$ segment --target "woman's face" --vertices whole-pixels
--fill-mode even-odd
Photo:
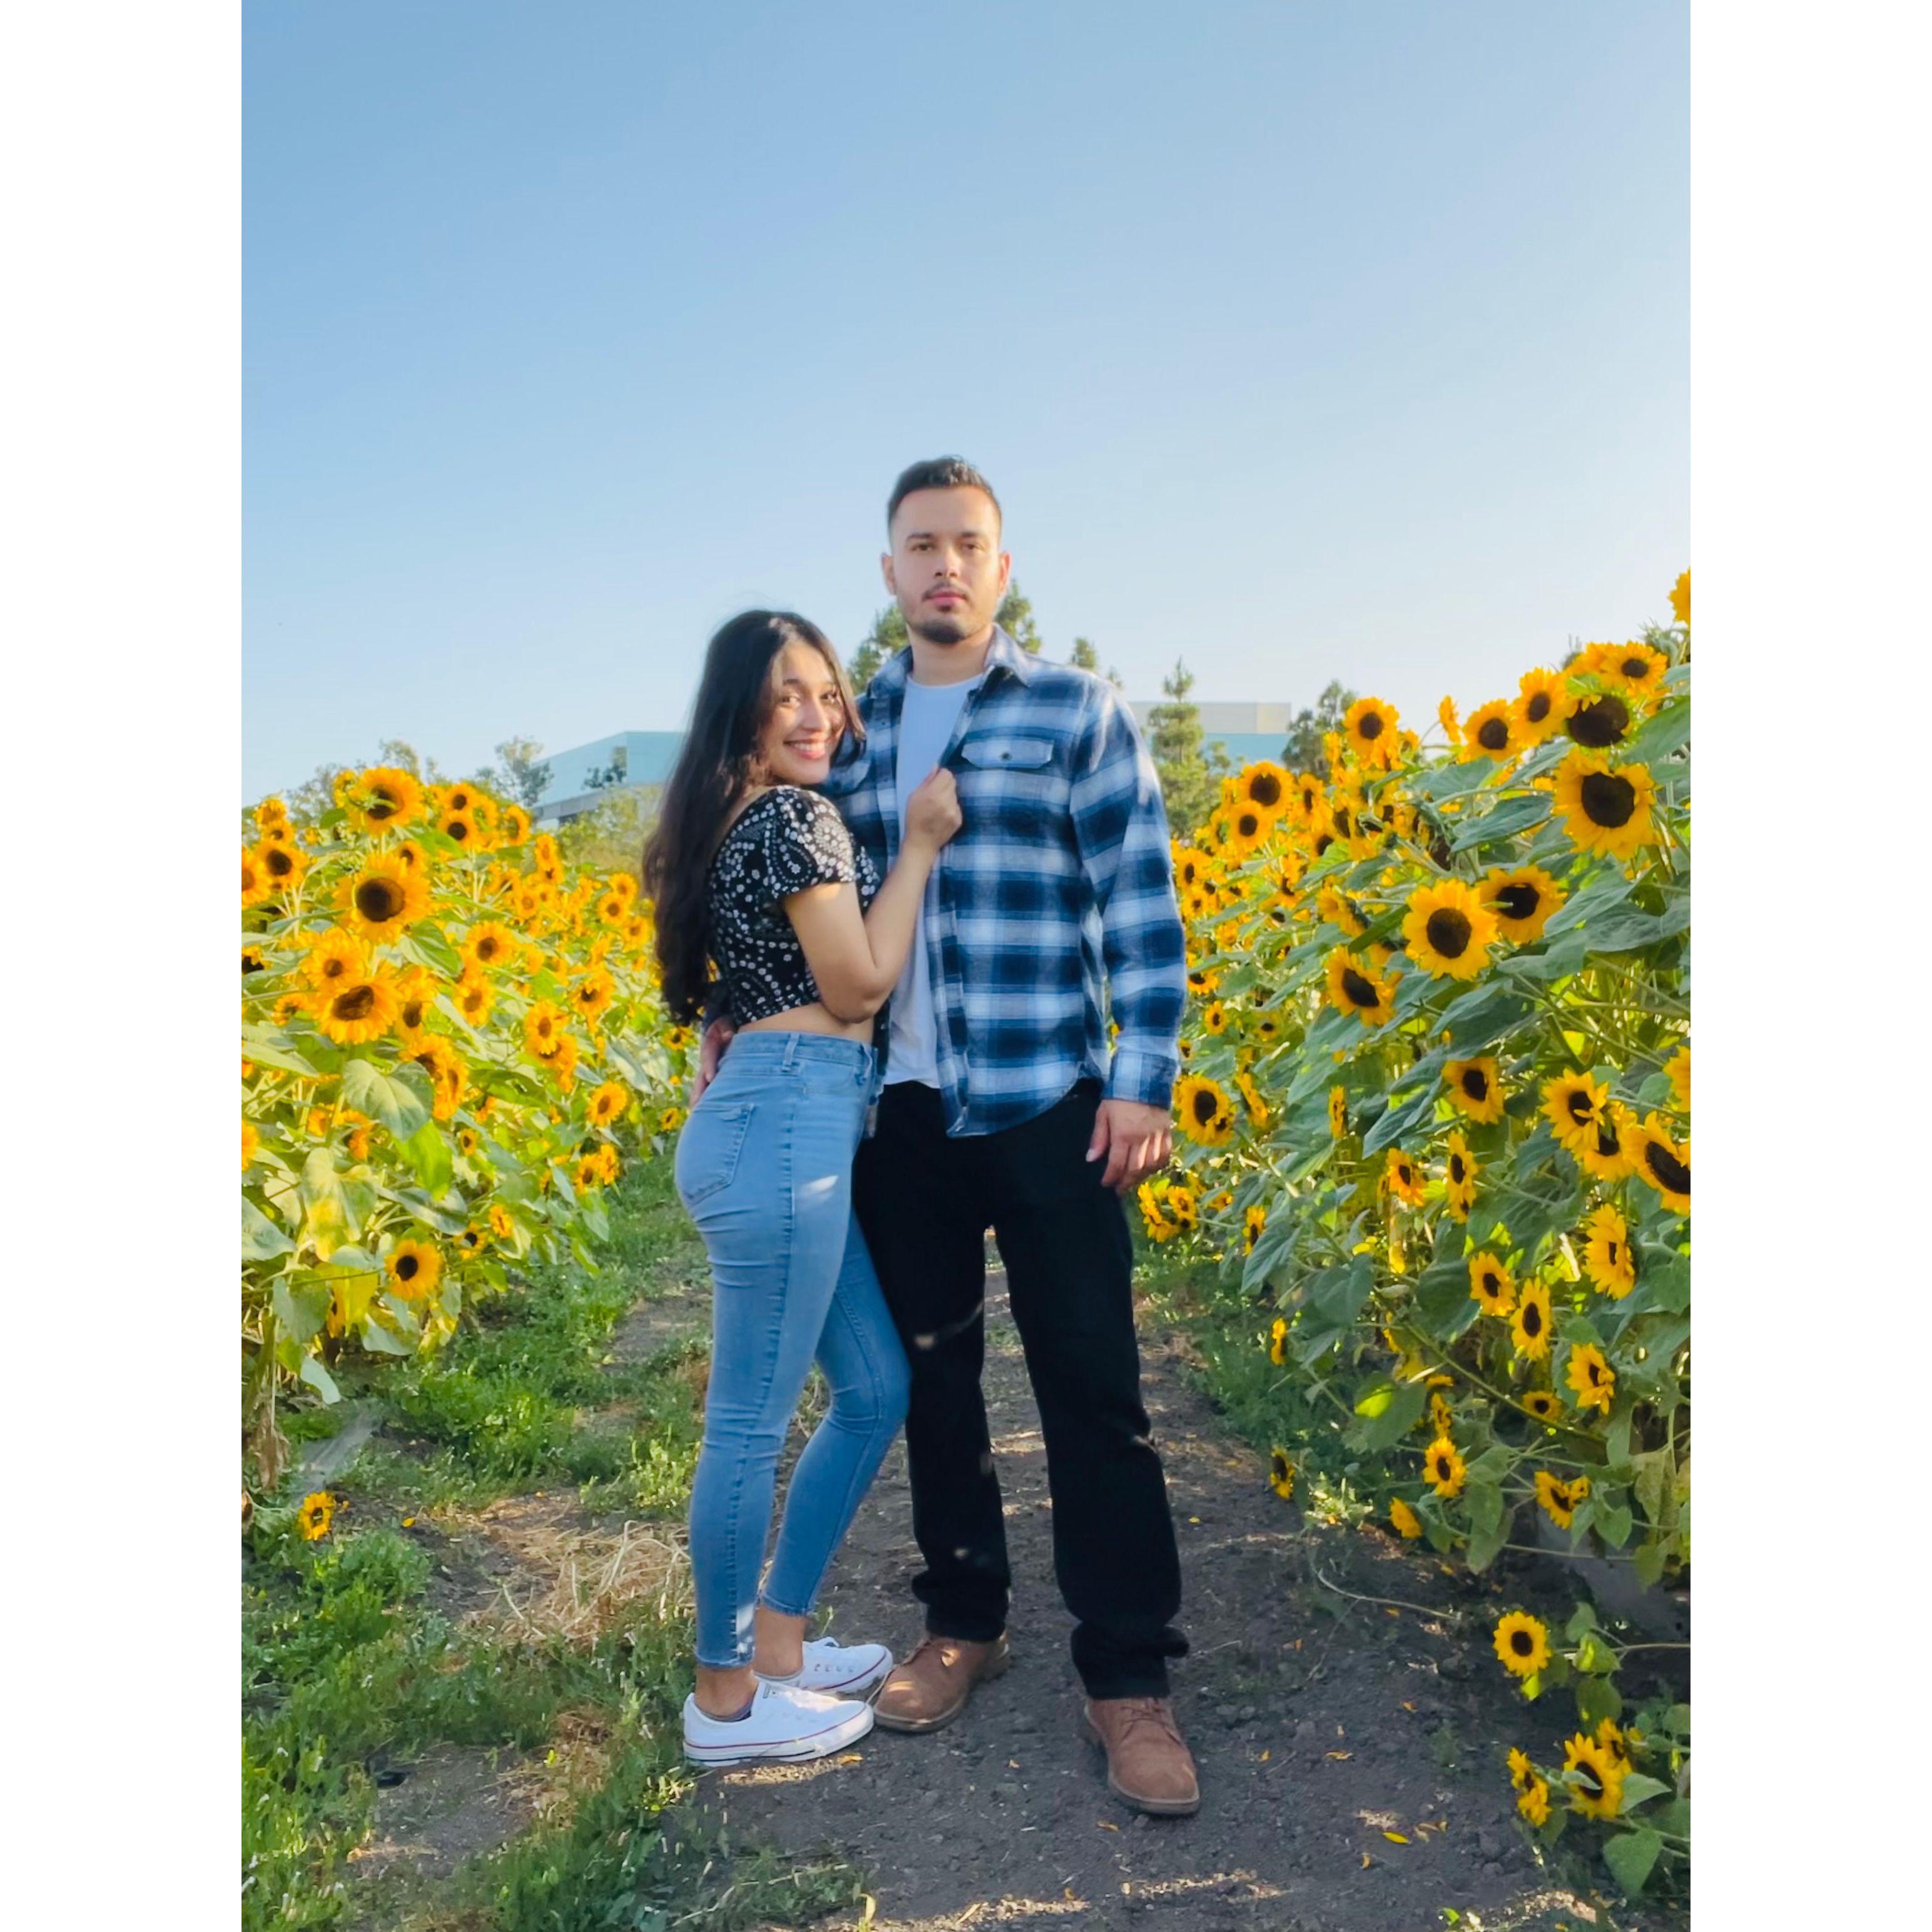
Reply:
[[[810,644],[794,642],[784,646],[772,664],[777,695],[760,738],[759,752],[772,782],[810,788],[824,782],[847,724],[837,682],[824,657]]]

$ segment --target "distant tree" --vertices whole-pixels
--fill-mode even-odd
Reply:
[[[592,810],[575,817],[557,829],[556,836],[561,852],[568,862],[586,864],[604,872],[622,871],[639,875],[643,843],[656,820],[663,788],[657,784],[609,790]]]
[[[1282,755],[1284,763],[1291,771],[1315,773],[1325,778],[1329,775],[1323,740],[1326,733],[1340,730],[1346,710],[1356,701],[1357,694],[1333,680],[1322,692],[1314,705],[1292,715]]]
[[[292,820],[299,825],[313,825],[323,813],[333,808],[335,780],[344,766],[333,761],[317,765],[311,777],[284,795]]]
[[[1220,743],[1206,744],[1197,706],[1187,698],[1196,680],[1179,659],[1172,674],[1162,682],[1162,689],[1170,702],[1152,707],[1148,720],[1150,752],[1160,776],[1170,827],[1178,836],[1186,837],[1208,818],[1220,800],[1220,776],[1228,769],[1226,752]]]
[[[543,747],[538,741],[520,736],[514,736],[496,746],[496,764],[484,765],[474,774],[474,782],[498,796],[522,805],[526,810],[535,811],[548,784],[551,774],[549,763],[540,760]]]
[[[848,674],[855,693],[862,691],[885,662],[907,645],[908,635],[903,613],[896,602],[875,613],[871,631],[856,649],[848,665]]]
[[[1104,676],[1118,688],[1122,687],[1122,679],[1118,668],[1111,667],[1102,673],[1097,650],[1090,640],[1084,637],[1076,637],[1074,640],[1069,661],[1074,666]]]
[[[1029,654],[1040,655],[1042,650],[1042,641],[1034,621],[1030,602],[1022,595],[1016,579],[1012,580],[997,612],[996,621]]]
[[[432,756],[425,759],[410,742],[397,739],[386,739],[380,744],[375,762],[378,766],[404,769],[424,784],[441,784],[447,782],[446,776]]]
[[[614,748],[610,764],[602,768],[594,767],[586,773],[583,782],[584,790],[588,791],[624,786],[628,778],[628,745],[620,742]]]

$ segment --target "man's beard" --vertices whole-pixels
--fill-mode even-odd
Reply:
[[[907,620],[909,632],[930,643],[943,645],[959,643],[983,628],[983,624],[956,614],[934,612]]]

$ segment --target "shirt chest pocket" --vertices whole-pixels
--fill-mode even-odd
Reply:
[[[988,820],[1007,831],[1039,834],[1056,818],[1064,815],[1067,805],[1067,778],[1057,744],[1048,739],[1009,734],[986,733],[966,740],[958,747],[956,768],[969,828],[976,818],[984,825]]]

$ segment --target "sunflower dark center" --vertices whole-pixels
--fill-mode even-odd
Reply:
[[[1483,721],[1476,734],[1477,742],[1484,751],[1498,753],[1507,748],[1509,736],[1508,722],[1500,716],[1492,716]]]
[[[400,808],[400,801],[398,796],[386,788],[380,786],[373,788],[372,802],[366,808],[366,816],[380,822],[394,815]]]
[[[374,878],[360,880],[355,887],[354,902],[357,910],[365,920],[374,924],[388,923],[398,918],[405,908],[406,897],[399,884],[386,878]]]
[[[1622,674],[1635,681],[1643,681],[1650,674],[1650,663],[1648,659],[1638,656],[1630,656],[1622,661],[1620,668]]]
[[[394,1271],[398,1279],[406,1282],[413,1280],[420,1270],[419,1258],[413,1254],[406,1253],[397,1258],[394,1265]]]
[[[1249,796],[1255,804],[1264,808],[1271,808],[1280,802],[1282,794],[1282,782],[1273,772],[1257,773],[1251,780],[1249,787]]]
[[[1513,920],[1524,920],[1533,916],[1540,902],[1540,891],[1533,883],[1526,881],[1510,881],[1496,888],[1494,896],[1496,903],[1504,916]]]
[[[493,962],[500,955],[501,949],[500,942],[493,936],[486,934],[478,940],[475,950],[478,958],[486,963]]]
[[[1592,772],[1584,775],[1580,789],[1580,800],[1591,823],[1606,829],[1619,829],[1630,820],[1636,808],[1636,791],[1630,782],[1620,773]]]
[[[1342,983],[1345,995],[1354,1004],[1361,1007],[1372,1008],[1380,1004],[1379,990],[1366,978],[1352,968],[1345,968],[1342,975]]]
[[[1451,1180],[1460,1186],[1465,1178],[1467,1172],[1465,1162],[1460,1154],[1451,1153],[1448,1164],[1448,1172]]]
[[[1517,1656],[1526,1658],[1533,1654],[1534,1646],[1532,1633],[1519,1628],[1512,1632],[1510,1639],[1510,1647]]]
[[[460,816],[453,816],[446,821],[443,828],[447,836],[457,842],[464,843],[470,834],[471,829],[467,821]]]
[[[1378,713],[1372,710],[1364,716],[1358,727],[1360,735],[1366,740],[1372,741],[1382,735],[1385,728],[1384,721]]]
[[[1522,1324],[1526,1333],[1533,1337],[1541,1332],[1541,1315],[1539,1306],[1534,1300],[1528,1300],[1523,1304],[1521,1316]]]
[[[1458,958],[1468,950],[1473,934],[1471,922],[1466,914],[1454,908],[1442,908],[1430,914],[1424,929],[1430,944],[1438,954],[1449,958]]]
[[[1587,1088],[1576,1088],[1570,1090],[1565,1096],[1565,1107],[1573,1121],[1580,1126],[1594,1118],[1594,1108],[1592,1097]]]
[[[1677,1159],[1669,1149],[1652,1138],[1646,1142],[1644,1156],[1647,1169],[1670,1192],[1688,1196],[1690,1192],[1690,1177],[1688,1166]]]
[[[1547,717],[1552,708],[1552,702],[1551,694],[1546,690],[1539,689],[1531,694],[1525,705],[1525,716],[1531,723],[1540,724]]]
[[[1344,806],[1336,808],[1334,813],[1334,822],[1338,833],[1344,838],[1351,835],[1351,818],[1348,808]]]
[[[376,999],[374,987],[366,982],[357,985],[336,997],[332,1004],[332,1014],[339,1020],[354,1021],[367,1018],[374,1008]]]
[[[1599,1116],[1596,1122],[1598,1154],[1606,1158],[1613,1157],[1621,1152],[1620,1142],[1616,1127],[1604,1117]]]
[[[1218,1098],[1211,1090],[1203,1088],[1196,1091],[1192,1098],[1190,1109],[1197,1124],[1205,1125],[1212,1120],[1220,1110]]]
[[[1315,842],[1314,850],[1316,856],[1319,858],[1334,842],[1333,836],[1324,832],[1318,837]]]
[[[292,875],[295,869],[295,862],[292,854],[285,848],[278,845],[271,845],[267,850],[264,861],[265,869],[271,878],[278,880],[285,880]]]
[[[1472,1100],[1480,1102],[1486,1100],[1489,1096],[1490,1085],[1486,1073],[1480,1069],[1471,1068],[1465,1070],[1461,1076],[1460,1084],[1464,1094]]]
[[[1567,721],[1566,729],[1575,742],[1589,748],[1602,748],[1619,742],[1627,733],[1631,718],[1628,706],[1616,694],[1606,693],[1579,706]]]

